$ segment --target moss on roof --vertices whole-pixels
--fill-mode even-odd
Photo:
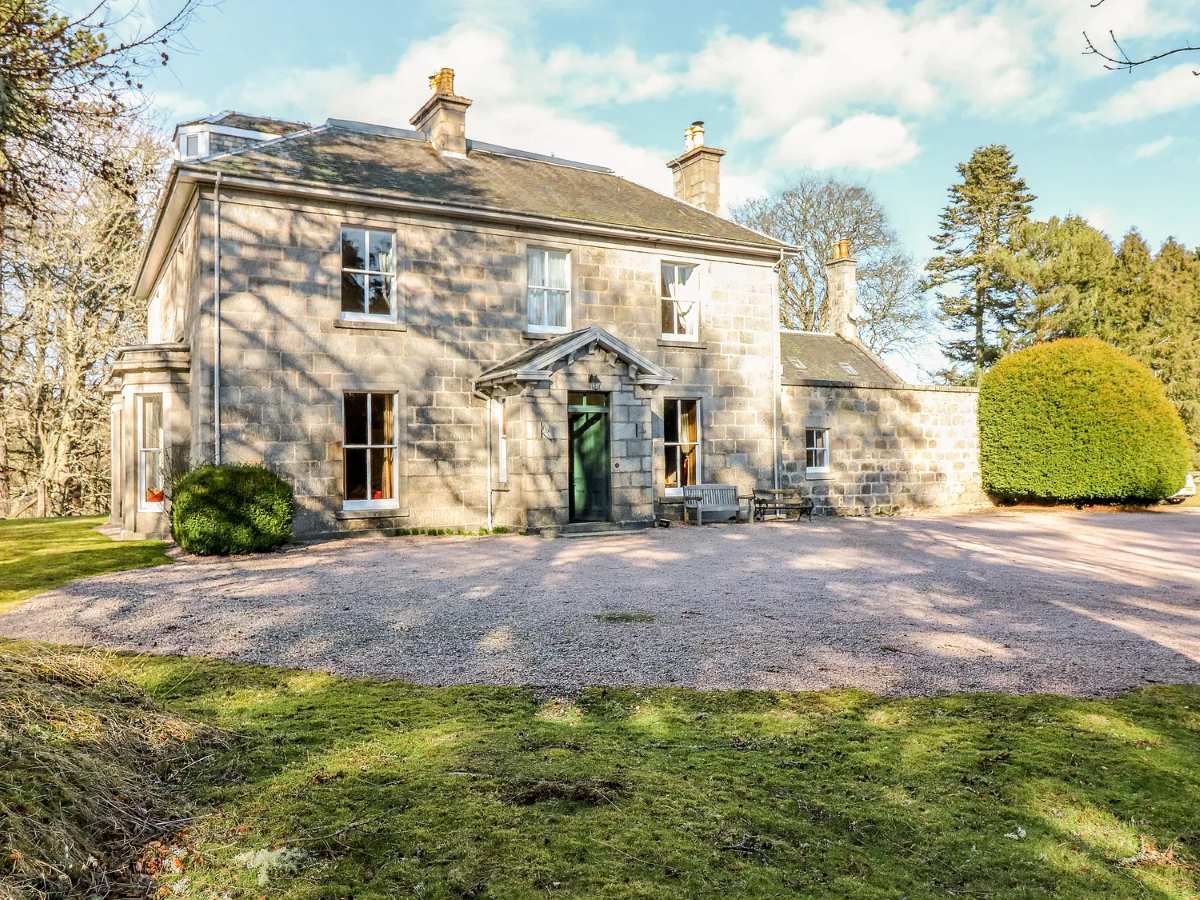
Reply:
[[[609,173],[550,161],[517,157],[477,147],[465,159],[439,155],[428,142],[397,134],[369,133],[329,124],[320,128],[189,166],[281,182],[322,185],[368,192],[388,197],[498,210],[529,216],[561,218],[584,222],[711,238],[773,248],[781,247],[778,241]]]
[[[903,382],[864,348],[837,335],[806,332],[782,332],[780,336],[783,384],[800,385],[818,383],[837,383],[867,386],[898,386]]]

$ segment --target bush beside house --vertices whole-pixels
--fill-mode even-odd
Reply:
[[[270,550],[291,539],[293,531],[294,494],[291,486],[276,474],[261,466],[247,465],[204,465],[189,471],[175,485],[171,513],[172,535],[181,548],[189,552],[204,555],[222,555]]]
[[[1183,483],[1189,459],[1189,447],[1179,414],[1150,370],[1119,350],[1091,337],[1042,343],[1006,357],[984,376],[979,395],[980,453],[984,488],[992,495],[1005,500],[1051,500],[1073,502],[1155,502],[1175,492]]]

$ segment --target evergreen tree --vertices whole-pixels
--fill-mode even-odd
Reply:
[[[1011,345],[1019,332],[1017,294],[1009,263],[1010,244],[1016,231],[1027,221],[1034,197],[1018,174],[1011,152],[1004,145],[992,145],[976,149],[969,161],[956,167],[961,180],[948,189],[949,200],[940,218],[940,231],[932,237],[937,254],[927,263],[923,289],[939,291],[939,317],[958,336],[944,343],[942,348],[954,365],[944,376],[955,381],[975,381]],[[970,369],[963,373],[962,363]]]

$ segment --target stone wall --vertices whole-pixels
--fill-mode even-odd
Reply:
[[[472,392],[472,381],[482,370],[533,345],[526,332],[526,246],[561,248],[571,252],[572,328],[597,323],[676,375],[677,382],[639,400],[660,420],[664,396],[702,399],[705,480],[751,485],[770,481],[776,276],[770,261],[679,248],[446,221],[357,206],[298,202],[226,188],[221,205],[222,300],[221,365],[222,448],[224,461],[265,462],[295,483],[298,533],[309,533],[381,525],[396,527],[477,527],[487,520],[487,403]],[[400,510],[353,516],[342,513],[342,395],[349,390],[396,391],[400,397]],[[397,237],[399,320],[389,325],[340,322],[339,230],[344,225],[391,230]],[[212,192],[200,201],[197,276],[188,293],[200,315],[191,317],[193,459],[212,457]],[[700,339],[690,345],[666,345],[660,340],[659,263],[663,259],[698,263],[704,284]],[[539,518],[564,516],[562,503],[528,495],[533,481],[527,477],[519,489],[492,491],[497,524],[524,525],[525,509],[537,509]],[[661,437],[652,446],[655,491],[662,491]],[[621,500],[629,515],[643,515],[645,497]],[[534,407],[512,410],[529,428]],[[509,472],[521,473],[522,461],[513,457]],[[635,489],[621,474],[614,487]],[[548,390],[565,398],[565,386],[554,384]]]
[[[895,512],[917,509],[964,510],[989,504],[980,484],[976,391],[968,389],[925,387],[884,388],[786,385],[782,393],[782,479],[784,486],[795,487],[812,497],[819,512],[851,515]],[[826,474],[807,473],[805,465],[805,428],[828,428],[830,437],[830,471]]]

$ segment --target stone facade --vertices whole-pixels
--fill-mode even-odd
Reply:
[[[487,401],[472,389],[479,372],[541,340],[526,332],[526,247],[567,250],[571,261],[571,328],[599,324],[675,375],[674,383],[655,389],[637,387],[602,353],[577,360],[546,384],[530,385],[508,399],[508,485],[497,484],[498,460],[491,458],[493,524],[519,528],[566,524],[565,409],[568,390],[598,388],[611,394],[613,520],[646,521],[665,490],[661,416],[665,397],[701,400],[704,480],[735,482],[745,489],[772,479],[771,409],[774,384],[776,277],[770,259],[553,233],[441,220],[357,206],[309,203],[255,192],[221,190],[221,460],[264,463],[290,479],[296,489],[298,535],[376,527],[480,527],[488,520],[490,427]],[[161,298],[158,329],[181,331],[191,353],[190,458],[193,464],[213,459],[213,203],[211,189],[202,191],[184,240],[196,262],[186,283],[171,277]],[[343,511],[342,398],[347,391],[385,391],[397,396],[399,505],[393,510]],[[344,225],[389,231],[396,237],[398,317],[392,324],[341,321],[339,230]],[[700,336],[692,343],[662,341],[658,268],[664,259],[698,264],[703,286]]]
[[[976,411],[978,393],[972,389],[907,386],[898,388],[847,387],[828,385],[784,385],[781,422],[782,482],[813,498],[817,511],[852,515],[899,512],[917,509],[962,510],[983,507],[989,502],[981,489]],[[830,451],[828,473],[809,473],[806,468],[805,428],[829,429]]]

